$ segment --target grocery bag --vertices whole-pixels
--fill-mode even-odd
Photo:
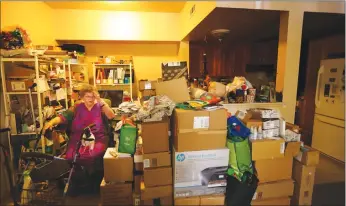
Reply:
[[[137,132],[137,128],[130,125],[123,125],[120,131],[120,135],[118,151],[122,153],[133,154],[135,153],[136,142]]]

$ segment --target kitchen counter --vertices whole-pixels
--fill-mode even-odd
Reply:
[[[235,114],[237,110],[244,111],[248,109],[255,108],[275,109],[282,113],[282,112],[286,107],[286,105],[282,102],[278,102],[274,103],[240,103],[226,104],[222,104],[231,114]]]

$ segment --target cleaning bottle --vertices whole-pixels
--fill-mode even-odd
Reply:
[[[259,139],[263,139],[263,137],[262,126],[259,126],[258,129],[257,138]]]
[[[257,132],[257,127],[254,127],[253,139],[258,139]]]
[[[250,131],[250,135],[249,139],[252,140],[254,139],[254,128],[255,127],[251,126]]]

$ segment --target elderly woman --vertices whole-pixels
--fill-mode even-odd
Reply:
[[[90,85],[84,85],[80,88],[79,95],[81,100],[75,103],[76,104],[67,110],[67,111],[53,119],[44,126],[43,133],[48,129],[50,129],[54,126],[61,124],[69,124],[71,132],[66,154],[66,158],[72,161],[73,158],[76,151],[77,141],[80,140],[84,128],[91,124],[95,124],[95,126],[91,127],[91,132],[95,137],[94,147],[81,146],[80,151],[80,156],[77,160],[77,164],[84,166],[88,171],[92,173],[96,166],[95,165],[96,161],[102,158],[107,147],[109,137],[104,124],[103,116],[106,116],[109,120],[115,117],[113,110],[100,98],[98,93],[94,87]]]

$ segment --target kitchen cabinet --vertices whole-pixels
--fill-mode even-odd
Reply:
[[[190,77],[200,77],[200,70],[203,69],[203,53],[207,53],[207,69],[211,77],[223,77],[246,76],[246,69],[247,65],[274,65],[275,68],[277,57],[278,41],[272,41],[254,42],[256,43],[248,42],[232,42],[228,43],[210,42],[207,44],[204,43],[190,42],[190,60],[189,58],[190,66]]]
[[[199,77],[200,75],[200,71],[203,67],[203,49],[202,45],[196,43],[192,43],[192,41],[189,46],[189,77]]]
[[[268,41],[254,42],[251,47],[251,57],[250,64],[255,65],[276,65],[277,61],[278,45],[278,41],[276,40],[272,40]]]

